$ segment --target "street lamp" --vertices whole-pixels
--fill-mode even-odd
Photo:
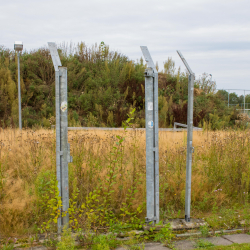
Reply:
[[[19,128],[21,131],[22,127],[22,123],[21,110],[21,95],[20,78],[20,53],[23,49],[23,43],[20,41],[15,41],[14,46],[15,51],[17,51],[18,55],[18,95],[19,111]]]

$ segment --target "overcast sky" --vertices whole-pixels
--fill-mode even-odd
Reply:
[[[134,61],[142,56],[139,45],[147,45],[154,62],[158,61],[160,69],[164,68],[163,63],[168,57],[172,57],[176,64],[184,71],[185,69],[175,50],[180,50],[186,59],[197,78],[204,72],[211,74],[216,83],[218,89],[250,89],[250,20],[249,16],[250,10],[250,0],[157,0],[153,1],[143,0],[88,0],[39,0],[9,0],[0,0],[0,44],[12,49],[15,40],[23,41],[26,50],[36,49],[47,44],[47,42],[70,42],[77,43],[83,40],[88,46],[103,41],[110,46],[111,50],[115,50],[124,54]]]

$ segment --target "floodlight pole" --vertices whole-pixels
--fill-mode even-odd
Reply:
[[[70,155],[70,145],[68,142],[68,118],[67,85],[67,68],[62,66],[57,49],[55,43],[50,42],[48,43],[54,66],[55,70],[55,76],[56,112],[56,165],[59,195],[62,199],[62,207],[57,209],[61,210],[60,211],[60,216],[57,223],[58,227],[58,233],[62,232],[63,227],[69,225],[69,216],[68,212],[69,204],[69,195],[68,172],[68,163],[73,161]]]
[[[177,51],[180,57],[187,69],[189,73],[188,84],[188,102],[187,123],[188,127],[187,132],[187,148],[186,169],[186,181],[185,202],[185,220],[186,222],[190,222],[191,201],[191,185],[192,165],[192,153],[194,152],[194,148],[192,144],[193,136],[193,116],[194,86],[194,82],[195,76],[185,59],[180,51]]]
[[[20,78],[20,53],[19,51],[17,52],[18,56],[18,95],[19,111],[19,129],[22,130],[22,122],[21,107],[21,93]]]
[[[145,46],[141,46],[142,52],[148,67],[145,71],[145,113],[146,117],[145,121],[146,129],[146,191],[147,213],[146,222],[155,224],[159,222],[159,158],[158,135],[158,73],[152,59],[147,47]]]

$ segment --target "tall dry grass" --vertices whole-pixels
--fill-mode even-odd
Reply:
[[[131,213],[140,205],[143,210],[141,218],[145,217],[146,182],[145,133],[141,131],[130,131],[125,134],[123,131],[69,131],[69,139],[73,161],[69,166],[69,181],[71,198],[75,188],[79,189],[79,194],[77,198],[77,207],[85,202],[88,195],[98,189],[102,197],[106,195],[105,186],[111,191],[109,208],[120,219],[121,209],[126,205]],[[46,220],[49,215],[45,211],[46,196],[50,191],[50,179],[55,176],[56,167],[55,146],[55,130],[27,130],[1,129],[0,134],[0,233],[25,233],[36,230],[42,222]],[[192,216],[199,216],[210,211],[213,206],[224,207],[245,203],[249,195],[250,167],[249,162],[250,131],[227,131],[207,132],[194,132],[193,143],[195,150],[193,157],[192,186]],[[186,132],[166,132],[160,131],[159,135],[160,173],[160,206],[162,219],[178,216],[184,216],[185,190],[186,144]],[[120,145],[115,144],[118,140],[117,135],[125,136],[125,141]],[[136,190],[132,196],[130,195],[131,189]]]

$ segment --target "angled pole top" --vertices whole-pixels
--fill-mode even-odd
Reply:
[[[177,51],[177,52],[183,62],[187,69],[190,75],[194,75],[194,74],[188,64],[181,52],[178,50]]]
[[[147,64],[147,66],[153,68],[155,74],[156,72],[157,74],[157,71],[154,63],[152,59],[148,49],[147,46],[140,46],[141,49],[145,60]]]
[[[59,71],[58,67],[61,66],[62,66],[59,55],[57,49],[56,43],[52,42],[48,42],[48,44],[49,48],[53,63],[55,70],[55,71]]]

